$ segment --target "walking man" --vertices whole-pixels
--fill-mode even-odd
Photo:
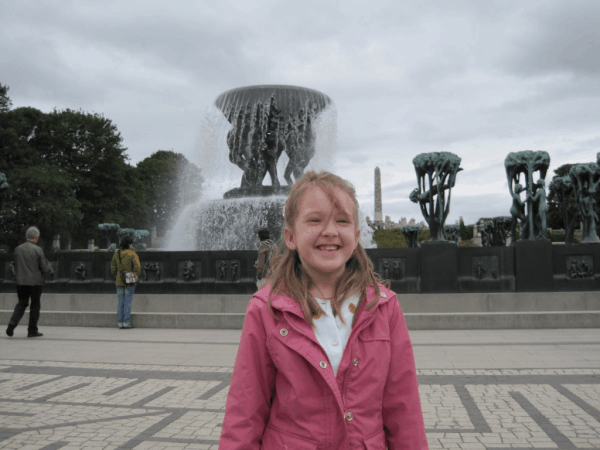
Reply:
[[[52,270],[46,259],[43,251],[37,244],[41,232],[35,227],[30,227],[26,233],[27,242],[20,245],[14,250],[14,255],[17,289],[18,302],[15,308],[6,331],[7,335],[12,337],[14,330],[23,316],[31,298],[30,313],[28,331],[28,337],[40,337],[44,335],[38,331],[37,323],[40,315],[40,300],[42,292],[42,286],[44,283],[44,274]]]

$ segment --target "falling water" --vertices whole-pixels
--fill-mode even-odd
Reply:
[[[223,199],[223,194],[239,187],[244,171],[231,161],[256,157],[257,147],[261,152],[268,146],[281,150],[276,166],[278,182],[285,187],[286,183],[284,176],[292,158],[295,164],[305,165],[305,170],[333,170],[333,159],[337,130],[337,118],[335,106],[329,97],[319,92],[308,89],[284,86],[253,86],[246,88],[234,89],[221,94],[209,108],[202,121],[196,147],[198,157],[197,161],[204,177],[203,192],[204,199],[185,208],[177,220],[169,238],[168,250],[248,250],[257,249],[258,243],[256,232],[259,227],[268,226],[274,239],[279,237],[285,196],[251,197]],[[370,247],[370,237],[372,233],[361,214],[361,226],[365,247]],[[274,184],[267,173],[262,184],[269,186]],[[303,161],[302,152],[315,156]],[[269,115],[276,114],[276,123],[269,121]],[[294,149],[301,149],[295,155]]]

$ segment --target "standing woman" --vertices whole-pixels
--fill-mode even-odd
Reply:
[[[135,251],[132,249],[133,245],[133,237],[129,235],[125,235],[121,239],[118,250],[114,255],[111,262],[111,272],[116,278],[116,285],[118,300],[117,319],[119,328],[132,328],[130,319],[132,299],[135,288],[135,285],[126,286],[123,282],[120,275],[121,271],[136,273],[136,282],[141,274],[141,266],[139,258]]]

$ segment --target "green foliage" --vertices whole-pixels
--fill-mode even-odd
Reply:
[[[120,133],[111,121],[99,115],[70,110],[56,111],[46,114],[34,108],[25,107],[12,110],[0,115],[0,171],[6,174],[10,185],[0,212],[0,227],[4,232],[1,240],[12,248],[23,241],[26,228],[33,225],[39,226],[42,236],[39,243],[50,243],[54,234],[60,234],[64,243],[68,237],[73,240],[73,248],[86,245],[88,239],[98,237],[97,224],[107,222],[135,225],[139,218],[144,216],[145,204],[145,191],[136,174],[136,169],[126,163],[127,158]]]
[[[0,229],[2,229],[2,243],[8,245],[11,249],[24,241],[26,228],[35,224],[40,230],[42,237],[41,242],[50,242],[53,234],[74,232],[81,224],[80,204],[75,195],[73,181],[67,171],[44,160],[34,142],[34,138],[44,117],[42,112],[33,108],[19,108],[0,115],[0,154],[4,155],[0,161],[0,171],[7,175],[10,187],[6,192],[0,215]]]
[[[140,181],[143,183],[146,195],[147,214],[146,218],[147,228],[151,225],[157,226],[157,234],[162,236],[173,220],[185,206],[198,200],[201,194],[203,179],[201,175],[201,169],[187,160],[185,156],[176,152],[159,150],[137,164],[137,170]]]
[[[406,248],[407,246],[406,240],[399,228],[394,230],[377,230],[373,235],[373,239],[377,244],[377,248]]]
[[[459,235],[462,241],[464,242],[469,241],[473,239],[474,233],[474,226],[466,226],[463,221],[462,216],[459,223]]]
[[[12,101],[11,100],[8,96],[9,86],[3,85],[0,82],[0,113],[4,113],[9,111],[12,105]]]
[[[182,155],[169,151],[158,151],[134,167],[127,163],[129,158],[116,125],[102,115],[67,109],[46,114],[34,108],[26,107],[11,110],[11,102],[7,95],[8,86],[0,85],[0,169],[8,178],[9,187],[4,196],[0,211],[0,244],[11,250],[23,241],[26,229],[35,224],[41,231],[40,246],[50,245],[53,234],[60,234],[63,242],[71,238],[73,248],[86,247],[88,239],[101,237],[98,224],[115,223],[124,228],[150,229],[153,224],[164,231],[169,219],[174,216],[186,205],[200,197],[202,179],[199,168],[192,164]]]
[[[421,230],[419,234],[418,241],[419,243],[430,239],[430,230],[428,229],[424,229],[426,230]]]
[[[135,173],[135,169],[126,162],[128,158],[122,145],[122,138],[115,125],[108,119],[100,115],[67,109],[63,111],[55,110],[51,113],[45,115],[32,140],[44,161],[67,172],[73,183],[73,189],[79,202],[82,217],[80,227],[71,235],[80,246],[90,238],[98,235],[97,224],[105,222],[118,223],[122,226],[135,223],[144,213],[144,190]]]

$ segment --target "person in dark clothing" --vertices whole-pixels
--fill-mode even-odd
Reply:
[[[258,231],[258,236],[260,241],[258,258],[254,266],[257,270],[257,277],[256,281],[258,289],[261,289],[266,282],[267,275],[270,273],[270,267],[273,256],[277,250],[277,246],[270,238],[270,231],[266,228],[260,228]]]
[[[36,245],[39,239],[40,233],[36,227],[30,227],[26,233],[27,242],[20,245],[14,250],[14,264],[16,276],[18,302],[15,308],[6,330],[6,334],[11,337],[29,305],[29,300],[31,299],[30,313],[28,331],[28,337],[40,337],[44,335],[38,331],[37,323],[40,315],[42,287],[44,283],[44,274],[51,272],[52,270],[44,254],[43,249]]]

